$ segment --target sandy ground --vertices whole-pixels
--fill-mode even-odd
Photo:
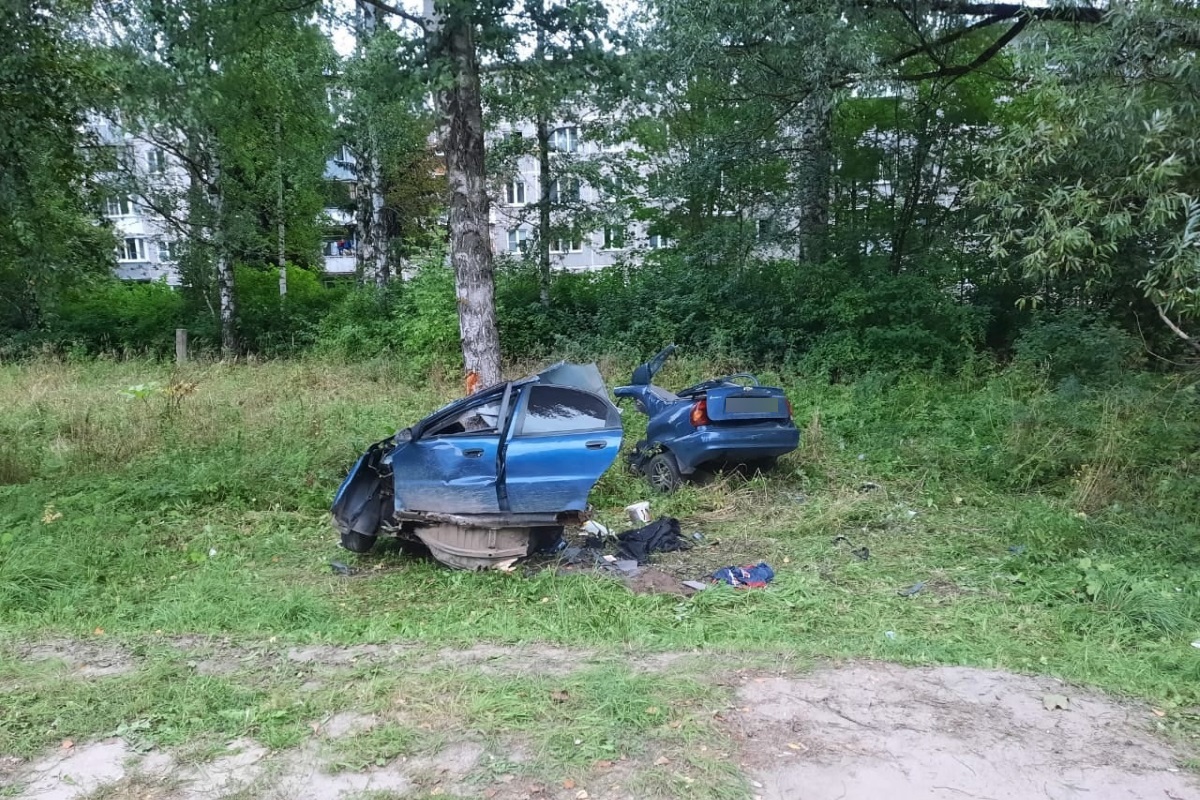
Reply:
[[[876,663],[827,664],[809,672],[744,671],[711,676],[715,682],[734,683],[735,704],[718,716],[736,747],[727,754],[747,778],[747,797],[768,800],[921,800],[1047,798],[1051,800],[1200,800],[1200,777],[1180,766],[1184,756],[1151,732],[1155,717],[1145,705],[1129,705],[1046,678],[953,667],[910,668]],[[201,764],[178,761],[171,752],[136,752],[121,738],[75,744],[27,762],[0,755],[0,796],[36,800],[205,800],[227,798],[338,800],[385,792],[389,797],[442,795],[507,800],[522,798],[569,800],[581,797],[579,788],[532,783],[504,770],[528,758],[517,746],[488,745],[465,734],[447,741],[438,752],[357,771],[337,771],[330,760],[332,742],[378,723],[374,716],[345,712],[317,722],[312,739],[292,750],[272,751],[252,740],[229,741],[225,752]],[[471,649],[442,651],[435,660],[503,673],[568,672],[586,661],[588,653],[552,647],[507,648],[482,644]],[[101,678],[132,668],[132,662],[118,650],[51,642],[25,647],[22,658],[64,660],[82,677]],[[384,659],[406,647],[294,648],[277,656],[298,665]],[[583,797],[641,799],[627,787],[639,770],[654,768],[635,759],[618,764]],[[194,665],[198,671],[225,672],[249,657],[232,649],[211,651]],[[635,661],[640,669],[665,672],[691,657],[687,654],[658,654]]]

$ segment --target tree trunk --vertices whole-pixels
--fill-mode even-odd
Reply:
[[[221,348],[223,357],[231,358],[238,354],[239,344],[236,327],[236,304],[234,290],[234,272],[225,235],[225,219],[223,199],[221,195],[219,167],[214,166],[212,172],[214,189],[210,192],[210,202],[214,223],[214,236],[211,245],[215,258],[219,319],[221,338]]]
[[[382,288],[390,281],[388,230],[384,220],[385,202],[383,191],[383,179],[374,120],[368,113],[362,124],[356,164],[360,193],[357,199],[358,245],[356,250],[359,273],[363,282],[372,282]],[[357,45],[361,51],[378,30],[380,10],[371,4],[357,0],[358,26],[356,33]]]
[[[279,293],[282,299],[287,293],[285,197],[284,184],[284,171],[282,153],[282,128],[281,121],[277,115],[275,129],[277,152],[277,261],[279,272]]]
[[[831,139],[833,92],[827,87],[817,87],[800,106],[797,112],[796,127],[799,138],[799,151],[795,163],[796,204],[798,221],[799,254],[801,261],[816,262],[824,258],[824,243],[829,213],[830,174],[832,164]]]
[[[450,85],[438,91],[438,102],[445,123],[447,172],[450,193],[449,216],[451,261],[455,272],[462,352],[467,376],[475,375],[481,388],[501,381],[500,351],[494,300],[494,277],[489,222],[489,202],[486,184],[484,134],[479,69],[475,47],[473,18],[464,8],[451,7],[448,14],[427,24],[429,63],[444,63],[449,67]]]
[[[550,141],[549,123],[544,112],[539,111],[536,130],[539,165],[539,216],[537,244],[538,250],[539,280],[540,303],[547,308],[550,302],[551,265],[550,250],[552,231],[550,192],[552,181],[549,149]],[[539,37],[544,35],[539,31]]]

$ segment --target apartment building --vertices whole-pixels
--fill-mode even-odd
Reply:
[[[118,235],[116,275],[125,280],[145,282],[163,280],[175,287],[181,283],[178,265],[181,237],[165,214],[143,195],[116,187],[154,187],[159,184],[181,195],[188,177],[175,157],[154,143],[128,133],[109,121],[93,123],[102,143],[118,152],[119,169],[104,213]],[[520,257],[536,238],[540,197],[539,159],[529,154],[518,157],[514,172],[496,184],[491,201],[491,243],[496,256]],[[609,218],[594,231],[577,226],[550,242],[552,268],[567,271],[596,270],[635,256],[638,251],[665,246],[663,237],[649,234],[644,224]],[[323,271],[330,276],[350,276],[356,273],[357,242],[355,217],[350,208],[357,196],[356,160],[349,148],[342,146],[327,161],[323,178],[330,184],[329,205],[324,211],[328,231],[322,243]],[[573,210],[617,207],[600,187],[567,173],[549,186],[556,226]],[[625,145],[607,146],[585,140],[580,123],[556,124],[551,135],[552,157],[577,163],[583,159],[616,159],[625,149]],[[522,137],[531,142],[536,141],[536,126],[531,123],[501,123],[489,138]]]

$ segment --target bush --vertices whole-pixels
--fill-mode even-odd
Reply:
[[[1093,314],[1075,308],[1054,312],[1038,312],[1016,342],[1017,361],[1044,369],[1051,379],[1059,381],[1073,378],[1080,381],[1105,384],[1115,382],[1126,369],[1136,364],[1140,345],[1131,335]]]
[[[294,266],[289,267],[287,277],[287,294],[281,297],[279,293],[279,276],[277,268],[263,269],[241,266],[235,271],[235,289],[237,304],[237,327],[244,347],[249,351],[268,356],[276,356],[299,353],[311,347],[317,340],[321,322],[341,300],[348,291],[343,288],[329,288],[321,284],[319,277],[312,271]]]
[[[45,339],[61,347],[80,348],[88,352],[121,351],[160,355],[174,350],[175,328],[185,326],[184,302],[181,295],[164,283],[130,283],[111,278],[74,290],[66,295],[49,324]]]

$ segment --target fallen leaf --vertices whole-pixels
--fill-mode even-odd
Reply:
[[[648,715],[657,715],[659,712],[659,708],[655,706],[650,706],[652,707],[647,707],[645,713]]]
[[[92,633],[96,636],[102,636],[105,634],[105,630],[100,627],[96,627]]]
[[[499,794],[498,789],[490,788],[483,791],[483,797],[487,800],[491,800]]]
[[[546,596],[545,596],[541,598],[540,602],[543,603],[547,603],[550,601],[550,597]]]
[[[569,698],[569,692],[566,690],[553,690],[550,692],[550,696],[553,702],[560,703],[566,702]]]
[[[569,778],[564,780],[562,784],[564,789],[569,790],[575,788],[576,784],[574,780]]]
[[[659,756],[654,762],[654,766],[664,766],[669,764],[671,762],[664,756]]]
[[[793,750],[800,751],[807,751],[809,748],[802,743],[788,743],[787,747]]]
[[[314,735],[318,734],[320,730],[320,723],[316,722],[312,722],[309,726],[312,731]]]
[[[587,800],[590,796],[586,790],[581,790],[576,793],[576,800]]]
[[[682,721],[676,720],[669,723],[669,727],[673,729],[678,729],[682,726]]]
[[[73,748],[74,744],[73,740],[69,739],[64,739],[60,744],[61,749],[67,750]]]
[[[1166,711],[1157,708],[1151,708],[1152,712],[1158,717],[1166,717]]]
[[[1043,697],[1043,705],[1046,710],[1054,710],[1058,709],[1065,710],[1069,710],[1069,699],[1063,695],[1059,694],[1048,694]]]
[[[611,768],[614,762],[610,760],[598,760],[595,765],[598,768],[604,769]]]

